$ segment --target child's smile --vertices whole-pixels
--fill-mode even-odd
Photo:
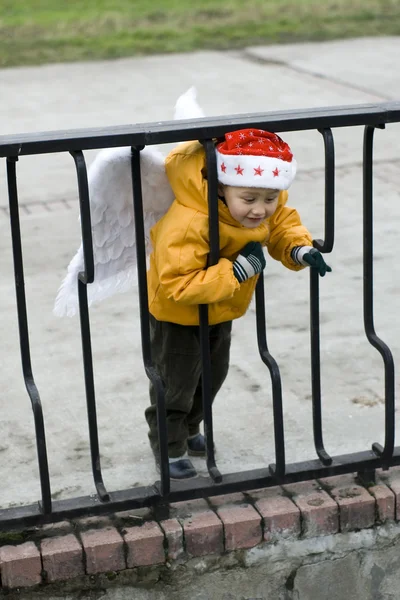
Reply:
[[[224,197],[227,206],[232,217],[241,224],[248,228],[253,228],[257,227],[266,219],[273,215],[278,205],[279,190],[264,188],[240,187],[224,185],[220,184],[220,195]]]

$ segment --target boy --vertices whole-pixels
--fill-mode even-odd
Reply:
[[[170,479],[186,479],[198,475],[187,455],[205,456],[205,440],[199,429],[202,418],[201,365],[198,326],[198,304],[209,304],[210,344],[212,375],[212,400],[228,374],[231,322],[245,313],[251,300],[259,275],[266,266],[262,246],[266,246],[270,255],[290,269],[298,270],[307,265],[318,269],[320,276],[331,270],[317,250],[313,248],[311,235],[302,224],[296,210],[286,207],[289,187],[296,173],[296,162],[289,147],[279,136],[266,131],[245,129],[226,134],[224,141],[216,145],[219,199],[220,258],[217,265],[206,267],[209,248],[206,158],[204,149],[198,141],[181,144],[170,153],[166,160],[166,173],[176,198],[169,210],[151,230],[152,248],[148,277],[150,324],[153,361],[165,383]],[[151,406],[146,409],[145,414],[149,427],[149,440],[157,461],[158,437],[154,388],[150,387]]]

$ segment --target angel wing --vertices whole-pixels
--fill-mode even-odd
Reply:
[[[88,285],[88,301],[89,305],[130,289],[136,282],[136,243],[134,225],[133,200],[130,147],[101,150],[88,170],[88,181],[90,202],[95,275],[94,282]],[[145,147],[140,154],[146,253],[151,253],[149,234],[151,228],[167,211],[173,201],[174,197],[165,172],[164,155],[153,147]],[[59,289],[53,311],[56,316],[74,316],[78,310],[78,273],[84,270],[83,244],[69,264],[66,276]],[[190,88],[187,92],[178,98],[175,109],[174,119],[200,118],[204,115],[196,100],[196,88]]]

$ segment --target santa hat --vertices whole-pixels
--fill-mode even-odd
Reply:
[[[258,129],[244,129],[225,134],[225,141],[217,144],[216,149],[218,180],[222,183],[230,186],[267,188],[285,190],[289,188],[295,176],[297,165],[289,146],[276,134]]]

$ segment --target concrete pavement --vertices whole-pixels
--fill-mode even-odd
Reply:
[[[261,111],[382,102],[400,99],[400,77],[396,68],[400,38],[367,38],[347,41],[252,48],[239,52],[210,52],[0,70],[0,134],[105,126],[171,119],[176,98],[191,85],[197,86],[199,102],[208,116]],[[79,244],[78,207],[74,164],[69,154],[20,158],[18,169],[22,228],[33,368],[44,408],[53,492],[57,498],[93,493],[89,456],[78,319],[57,320],[51,313],[54,298],[68,263]],[[362,322],[362,201],[361,190],[362,128],[349,128],[335,131],[337,175],[337,222],[335,250],[329,258],[334,273],[321,282],[322,370],[324,425],[327,449],[333,454],[368,448],[372,442],[383,440],[383,376],[381,358],[365,339]],[[91,310],[100,438],[105,484],[111,490],[154,481],[156,475],[147,443],[143,411],[147,403],[147,383],[141,361],[137,297],[136,290],[108,301]],[[0,505],[37,500],[39,494],[32,417],[20,367],[4,166],[0,171],[0,334],[1,338],[0,405],[1,409],[0,470],[4,484],[0,491]],[[219,467],[223,473],[254,468],[274,461],[271,397],[268,373],[257,357],[253,306],[245,317],[235,323],[230,375],[215,405],[215,429]],[[296,461],[314,457],[311,420],[307,273],[293,274],[269,259],[265,276],[266,282],[270,348],[282,370],[288,461]],[[398,123],[376,132],[375,158],[376,280],[375,304],[377,332],[399,357],[398,298],[400,267],[396,258],[400,217],[398,178],[400,141]],[[286,133],[299,164],[299,173],[290,193],[290,204],[296,206],[315,237],[323,236],[323,143],[319,132]],[[85,153],[90,164],[96,151]],[[200,460],[195,463],[204,474]]]

